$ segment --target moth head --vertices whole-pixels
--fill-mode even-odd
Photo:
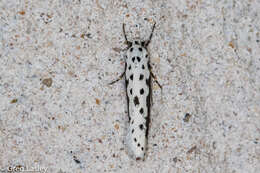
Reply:
[[[133,40],[133,45],[138,45],[144,47],[145,47],[146,42],[144,41],[139,40],[141,39],[137,39]]]
[[[133,41],[134,45],[140,45],[140,40],[135,40]]]

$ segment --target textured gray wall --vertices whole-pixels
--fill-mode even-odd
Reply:
[[[255,173],[260,171],[260,1],[230,0],[197,0],[193,1],[185,0],[129,1],[95,0],[91,1],[77,0],[36,1],[1,0],[0,5],[0,158],[0,172],[9,169],[44,169],[52,173],[87,172],[137,172],[184,173]],[[149,47],[153,69],[163,87],[163,92],[154,84],[154,103],[152,110],[147,157],[144,162],[137,162],[128,156],[124,142],[127,124],[126,102],[123,80],[111,86],[107,84],[117,78],[124,71],[123,49],[126,47],[122,33],[122,22],[126,23],[126,31],[130,40],[136,37],[143,39],[148,37],[154,20],[157,23],[153,38]],[[190,117],[184,118],[188,112]]]

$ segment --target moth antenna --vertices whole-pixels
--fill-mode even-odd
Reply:
[[[148,46],[152,38],[155,27],[156,26],[156,22],[155,22],[152,28],[152,30],[148,40],[146,41],[145,46],[146,48]]]

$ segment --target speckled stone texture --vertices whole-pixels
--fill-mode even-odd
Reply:
[[[54,0],[0,0],[0,172],[35,169],[44,172],[56,173],[115,172],[180,173],[257,173],[260,169],[260,1],[256,0],[166,0],[148,1]],[[127,112],[124,81],[122,80],[112,85],[107,84],[118,78],[124,69],[123,49],[126,48],[122,31],[124,21],[129,40],[138,37],[145,39],[149,36],[153,22],[157,22],[153,39],[149,46],[153,70],[163,87],[162,94],[157,84],[153,85],[153,101],[147,156],[145,161],[136,161],[128,156],[124,142],[127,125]]]

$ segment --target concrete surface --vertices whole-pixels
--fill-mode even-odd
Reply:
[[[114,172],[181,173],[258,173],[260,168],[260,0],[246,0],[194,0],[121,1],[81,0],[40,0],[36,1],[22,0],[0,0],[0,156],[0,172],[35,170],[56,173]],[[163,87],[162,96],[159,88],[154,84],[154,104],[152,110],[147,157],[144,162],[136,162],[127,155],[124,140],[127,125],[126,102],[123,80],[111,86],[107,84],[120,76],[124,69],[123,50],[126,47],[122,33],[122,22],[126,23],[126,31],[130,40],[136,36],[147,40],[154,20],[157,24],[153,39],[149,47],[153,69]]]

